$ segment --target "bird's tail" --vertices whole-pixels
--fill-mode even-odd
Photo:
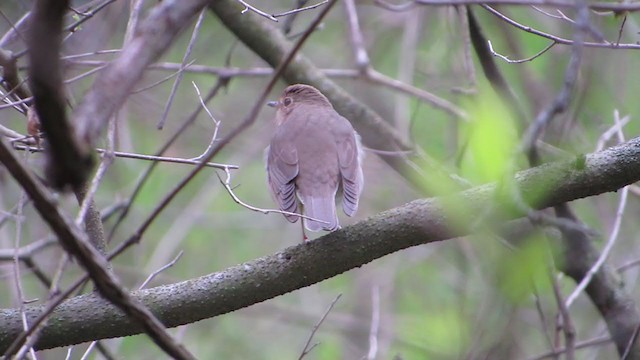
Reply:
[[[338,219],[336,214],[335,197],[312,197],[310,196],[303,199],[303,205],[304,215],[311,218],[316,219],[321,221],[304,219],[305,228],[311,231],[321,231],[319,230],[332,231],[338,229],[339,227]]]

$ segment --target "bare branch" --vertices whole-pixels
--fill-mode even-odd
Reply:
[[[369,349],[367,355],[367,360],[375,360],[377,356],[378,348],[378,335],[380,323],[380,290],[378,285],[372,287],[371,292],[372,293],[371,300],[371,320],[369,334]]]
[[[329,0],[325,0],[315,4],[298,8],[281,13],[271,15],[275,18],[282,17],[290,15],[309,10],[313,9],[328,3]]]
[[[574,40],[570,60],[567,66],[562,87],[551,103],[546,106],[537,114],[535,119],[528,127],[523,136],[521,147],[532,165],[537,165],[540,161],[536,143],[549,123],[559,114],[563,113],[567,109],[571,102],[576,84],[584,50],[584,43],[585,33],[589,23],[589,11],[586,5],[586,0],[581,0],[576,2],[576,9],[578,18],[574,27]]]
[[[63,16],[68,6],[68,1],[44,0],[37,0],[31,18],[31,28],[29,40],[30,58],[30,74],[29,83],[33,93],[36,112],[47,139],[47,154],[49,159],[46,166],[47,177],[53,187],[61,189],[67,186],[76,187],[83,183],[89,175],[93,162],[89,149],[76,138],[73,129],[66,116],[64,92],[59,56],[60,52],[62,24]]]
[[[558,321],[562,322],[558,326],[558,331],[561,330],[565,333],[565,344],[566,360],[574,360],[575,356],[575,329],[569,311],[568,307],[564,301],[558,280],[555,274],[555,266],[550,266],[549,271],[549,275],[554,295],[558,308],[559,316]]]
[[[166,101],[164,110],[161,118],[157,125],[158,130],[163,128],[174,98],[177,90],[180,84],[183,77],[183,73],[182,71],[187,65],[187,61],[190,56],[194,46],[197,40],[204,17],[205,13],[204,8],[200,13],[197,20],[193,30],[192,35],[188,44],[182,60],[181,67],[175,80],[170,93],[168,100]]]
[[[488,43],[489,49],[492,54],[493,55],[498,57],[502,59],[508,63],[515,64],[517,64],[531,61],[535,59],[543,54],[553,47],[553,46],[557,44],[555,41],[552,42],[544,48],[539,52],[532,56],[524,59],[514,60],[509,59],[508,57],[495,52],[492,46],[491,41],[488,41]]]
[[[597,338],[586,340],[575,344],[575,348],[576,350],[585,348],[590,347],[604,345],[609,343],[612,341],[610,336],[602,336]],[[545,359],[552,358],[556,359],[559,355],[565,354],[568,350],[565,348],[560,348],[550,352],[532,357],[528,358],[528,360],[541,360]]]
[[[200,161],[191,159],[158,156],[115,151],[112,153],[116,157],[151,161],[158,162],[176,163],[181,164],[196,165],[200,164]],[[206,162],[203,166],[221,169],[239,169],[238,165],[216,163],[210,162]],[[35,147],[16,144],[14,144],[14,148],[21,150],[27,150],[33,152],[40,152],[44,149]],[[102,154],[106,152],[106,150],[98,147],[95,152]]]
[[[180,251],[173,260],[151,273],[145,280],[138,288],[138,289],[142,289],[159,274],[165,270],[175,265],[180,258],[182,257],[184,251]]]
[[[240,12],[244,15],[247,11],[251,11],[257,14],[275,22],[278,22],[278,19],[275,17],[253,6],[242,0],[235,0],[242,4],[242,5],[246,8]]]
[[[7,21],[7,22],[11,24],[11,29],[0,38],[0,48],[5,47],[9,42],[13,41],[14,37],[18,37],[24,40],[21,33],[21,28],[26,26],[28,23],[27,21],[30,15],[30,12],[26,12],[15,24],[5,17],[4,13],[1,14]]]
[[[311,217],[301,214],[280,210],[259,208],[248,204],[242,201],[234,192],[230,184],[231,176],[231,172],[225,169],[226,175],[225,181],[217,174],[220,182],[224,187],[235,202],[243,207],[247,208],[247,209],[265,214],[273,213],[277,213],[285,215],[296,216],[300,218],[316,221],[327,224],[329,224],[329,222]]]
[[[342,295],[343,294],[339,294],[333,301],[318,322],[313,328],[298,359],[299,360],[303,359],[314,347],[318,345],[318,342],[310,347],[309,346],[315,334],[324,321],[335,305]]]
[[[494,5],[541,6],[548,6],[575,9],[575,3],[571,1],[555,0],[464,0],[418,0],[408,1],[402,4],[392,4],[382,0],[376,0],[377,4],[390,10],[397,11],[403,11],[410,10],[413,6],[420,5],[445,6],[483,4]],[[600,2],[588,3],[588,9],[599,11],[613,11],[618,12],[627,11],[631,12],[640,10],[640,4],[634,3],[620,3]]]
[[[363,74],[366,70],[370,65],[370,61],[364,45],[363,36],[360,27],[354,0],[347,0],[344,2],[348,20],[349,27],[351,38],[351,42],[355,60],[356,66]]]
[[[15,257],[21,260],[32,256],[42,250],[56,243],[56,239],[52,237],[41,240],[36,241],[22,247],[15,249],[0,249],[0,261],[11,261]]]
[[[426,102],[455,116],[463,119],[466,115],[460,108],[450,102],[435,95],[425,90],[397,80],[380,73],[373,69],[370,69],[363,75],[361,71],[353,69],[320,69],[318,70],[328,77],[337,78],[346,78],[363,79],[393,89]],[[235,77],[259,77],[270,76],[274,73],[272,68],[250,68],[218,67],[195,64],[190,64],[183,68],[181,64],[164,62],[153,64],[148,67],[149,70],[163,70],[170,71],[207,74],[214,75],[222,78],[229,79]],[[70,61],[71,66],[93,67],[107,64],[107,61],[95,60]],[[146,86],[142,88],[131,91],[136,92],[149,88]],[[159,81],[160,82],[166,81],[166,78]],[[175,75],[172,74],[169,78]]]
[[[517,28],[524,31],[553,41],[559,44],[568,45],[573,45],[574,41],[547,33],[541,31],[525,25],[521,24],[510,18],[488,5],[480,5],[485,9],[500,19]],[[640,49],[640,44],[620,44],[609,42],[591,42],[583,41],[582,46],[586,47],[603,48],[627,50],[636,49]]]
[[[193,88],[194,87],[200,103],[202,107],[214,124],[214,129],[211,140],[209,144],[203,153],[196,157],[189,160],[200,162],[199,161],[202,159],[211,151],[217,139],[218,132],[221,124],[221,122],[215,118],[208,108],[205,102],[202,97],[201,93],[197,85],[192,81]]]

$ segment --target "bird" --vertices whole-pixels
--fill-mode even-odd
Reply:
[[[294,214],[303,214],[303,241],[307,240],[304,229],[311,231],[333,231],[340,228],[336,210],[336,195],[341,196],[343,212],[350,217],[356,213],[363,188],[363,178],[362,163],[363,154],[360,138],[349,121],[338,113],[327,98],[318,90],[312,86],[304,84],[295,84],[286,87],[278,101],[269,102],[268,105],[276,108],[275,121],[276,127],[269,146],[266,150],[266,170],[270,193],[288,221],[295,224],[300,216]]]

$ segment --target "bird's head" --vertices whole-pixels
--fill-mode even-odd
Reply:
[[[285,121],[288,114],[301,105],[312,106],[327,106],[332,108],[332,106],[328,99],[318,90],[312,86],[303,84],[296,84],[286,87],[278,101],[272,101],[268,103],[269,106],[277,108],[276,119],[277,126],[281,124]]]

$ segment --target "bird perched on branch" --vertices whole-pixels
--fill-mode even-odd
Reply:
[[[305,228],[311,231],[327,230],[332,231],[340,228],[336,212],[336,195],[341,193],[343,209],[346,215],[353,216],[357,209],[363,186],[363,175],[361,166],[362,154],[359,137],[348,120],[337,113],[329,101],[320,91],[310,85],[296,84],[287,87],[278,101],[269,102],[269,105],[277,108],[275,120],[277,126],[269,147],[267,149],[266,164],[269,188],[273,197],[282,211],[290,213],[301,213],[306,217],[302,220]],[[287,220],[293,223],[301,217],[293,214],[284,214]],[[307,240],[303,227],[303,239]],[[301,212],[297,211],[300,204]]]

